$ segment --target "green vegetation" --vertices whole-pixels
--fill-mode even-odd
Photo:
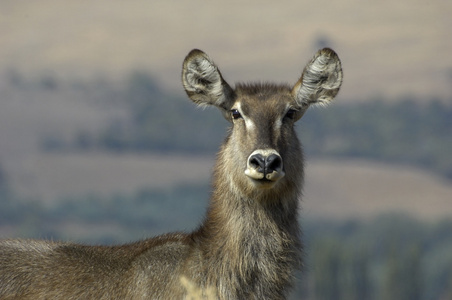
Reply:
[[[415,165],[426,168],[452,179],[452,106],[433,99],[427,104],[422,104],[411,98],[390,103],[378,100],[374,100],[364,103],[343,104],[338,102],[327,109],[317,108],[310,109],[297,126],[307,154],[311,156],[349,157],[369,159]],[[116,99],[122,99],[129,113],[129,120],[113,120],[103,131],[96,133],[80,132],[73,140],[71,147],[81,150],[89,150],[94,148],[112,151],[188,152],[195,153],[216,151],[225,135],[225,129],[228,125],[217,110],[206,112],[195,108],[189,100],[164,93],[158,87],[153,79],[146,74],[136,73],[129,80],[125,87],[113,93],[108,87],[103,86],[105,97],[110,97],[114,93]],[[48,136],[43,143],[47,149],[55,149],[54,145],[65,144]],[[117,100],[115,105],[120,105]]]
[[[322,220],[302,220],[306,253],[304,273],[301,274],[291,299],[399,299],[445,299],[451,293],[452,273],[452,220],[445,220],[434,223],[425,223],[400,215],[386,215],[371,221],[345,221],[329,222]],[[53,207],[38,206],[39,201],[22,201],[4,189],[0,195],[0,228],[13,229],[14,235],[22,237],[41,238],[108,244],[126,242],[166,232],[179,230],[188,231],[195,229],[201,221],[206,209],[208,190],[207,186],[181,186],[170,189],[144,190],[128,195],[115,195],[111,197],[103,197],[92,195],[62,199]],[[77,233],[70,230],[72,225],[76,227],[81,225],[85,226],[85,230]]]
[[[433,170],[447,177],[452,179],[452,156],[450,155],[452,147],[452,106],[448,106],[437,100],[433,100],[428,104],[421,104],[412,100],[405,100],[392,103],[387,103],[380,101],[370,101],[370,103],[337,105],[325,110],[316,109],[307,113],[302,123],[302,134],[304,143],[309,154],[335,156],[356,157],[415,165]]]
[[[126,87],[122,92],[130,114],[130,121],[126,123],[113,121],[107,129],[94,138],[98,147],[112,151],[131,151],[140,152],[144,151],[159,152],[198,152],[215,151],[223,138],[226,122],[217,111],[213,113],[206,113],[196,108],[188,100],[179,98],[162,92],[151,78],[145,74],[137,73],[132,75]],[[195,129],[197,134],[192,134]]]
[[[170,231],[189,231],[201,222],[207,205],[208,190],[207,186],[191,186],[183,185],[170,189],[140,190],[130,195],[117,194],[110,197],[104,197],[92,194],[88,195],[58,199],[56,204],[48,207],[41,205],[39,199],[19,199],[12,193],[5,190],[0,192],[0,228],[4,226],[13,228],[16,236],[27,237],[51,238],[59,240],[68,238],[86,242],[93,242],[107,244],[114,242],[126,242],[156,235]],[[121,229],[117,231],[109,231],[104,234],[96,235],[89,228],[105,225]],[[68,235],[71,230],[64,226],[68,224],[80,224],[86,228]]]
[[[447,295],[450,297],[452,277],[452,220],[439,222],[434,224],[423,223],[403,215],[386,215],[369,222],[346,221],[341,222],[308,221],[304,223],[305,239],[308,254],[306,263],[307,269],[305,274],[301,276],[302,287],[297,291],[299,295],[303,294],[312,296],[316,299],[410,299],[446,299]]]
[[[452,293],[452,220],[425,223],[401,215],[386,215],[374,220],[365,222],[353,220],[348,221],[302,220],[306,247],[305,268],[293,294],[293,299],[415,299],[451,299]],[[174,230],[193,230],[201,221],[205,211],[209,189],[205,186],[182,186],[169,189],[141,190],[129,195],[119,194],[108,197],[96,195],[77,196],[58,200],[53,207],[43,206],[37,199],[19,199],[9,188],[7,175],[0,167],[0,229],[9,236],[71,240],[107,244],[130,241]],[[392,103],[377,100],[356,104],[334,104],[327,109],[315,108],[308,111],[297,127],[308,156],[319,156],[361,158],[415,165],[429,169],[452,180],[452,106],[435,100],[423,105],[412,98]],[[128,117],[111,120],[109,126],[98,132],[81,131],[69,142],[56,136],[45,136],[40,143],[45,150],[54,151],[78,150],[83,151],[101,150],[123,152],[215,152],[224,137],[228,124],[217,111],[205,112],[195,108],[189,100],[162,92],[151,78],[145,74],[137,73],[132,76],[125,86],[115,87],[103,83],[94,97],[100,103],[127,107]],[[42,81],[42,88],[53,90],[58,88],[58,82],[47,79]]]

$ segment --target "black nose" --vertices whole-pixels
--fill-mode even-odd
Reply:
[[[253,155],[249,158],[249,165],[256,169],[259,172],[265,174],[263,175],[269,174],[280,169],[282,165],[282,160],[280,156],[276,154],[272,154],[268,156],[264,156],[258,153]]]

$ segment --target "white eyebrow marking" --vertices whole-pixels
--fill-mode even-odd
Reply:
[[[240,113],[242,117],[245,122],[246,129],[250,131],[255,129],[256,127],[254,122],[249,118],[245,115],[243,113],[241,109],[241,104],[240,102],[236,102],[234,106],[236,107],[236,108]]]
[[[273,129],[275,133],[279,133],[280,129],[282,125],[282,121],[285,116],[287,113],[291,108],[292,107],[291,104],[287,104],[284,113],[281,118],[279,118],[274,122],[274,126]]]
[[[274,129],[275,133],[278,133],[282,125],[282,121],[279,117],[274,123]]]

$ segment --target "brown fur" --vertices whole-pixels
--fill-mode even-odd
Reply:
[[[182,299],[187,293],[181,282],[196,285],[204,296],[212,291],[221,299],[285,299],[291,285],[294,271],[301,267],[301,252],[300,231],[297,219],[303,179],[303,158],[300,145],[294,130],[294,122],[301,117],[308,105],[301,102],[310,97],[299,90],[302,79],[293,88],[270,84],[238,85],[234,90],[226,83],[215,65],[202,51],[194,50],[185,58],[183,70],[183,83],[189,97],[197,104],[217,106],[233,125],[218,154],[213,175],[213,189],[205,220],[199,228],[191,233],[173,233],[121,246],[88,246],[68,243],[28,240],[5,240],[0,242],[0,299]],[[256,168],[249,161],[255,150],[262,152],[264,157],[274,153],[281,158],[281,165],[276,165],[274,173],[278,175],[270,180],[263,180],[252,178],[261,171],[254,170],[254,175],[245,175],[245,169]],[[335,53],[325,48],[318,56],[330,56],[337,63]],[[241,115],[235,119],[232,111],[239,108]],[[295,113],[289,117],[288,108],[295,109]],[[311,82],[310,90],[318,87]]]

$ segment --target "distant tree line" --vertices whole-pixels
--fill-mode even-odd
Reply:
[[[366,103],[334,105],[328,109],[316,109],[307,113],[302,123],[301,133],[305,142],[305,149],[314,155],[323,155],[345,157],[355,157],[415,165],[432,170],[452,179],[452,120],[452,105],[448,105],[438,100],[432,100],[427,103],[420,103],[409,98],[391,103],[375,100]]]
[[[306,247],[305,270],[300,277],[291,299],[415,299],[452,299],[452,220],[425,223],[402,216],[383,216],[373,221],[363,222],[351,220],[345,221],[302,220]],[[141,190],[131,194],[118,194],[106,197],[93,194],[58,199],[55,206],[47,207],[35,199],[20,199],[10,189],[7,175],[0,166],[0,233],[22,237],[78,240],[84,242],[108,244],[129,241],[173,230],[191,230],[202,221],[207,201],[208,186],[180,186],[167,189]],[[379,100],[351,104],[336,103],[327,109],[311,108],[297,126],[307,155],[314,156],[362,158],[416,165],[430,169],[452,179],[452,106],[435,100],[424,104],[409,98],[392,103]],[[98,132],[80,131],[69,143],[54,136],[47,136],[42,141],[42,148],[49,151],[79,150],[83,151],[100,150],[122,152],[182,152],[199,153],[216,151],[224,136],[228,124],[216,110],[206,112],[195,108],[189,100],[163,92],[151,77],[143,73],[135,73],[124,86],[116,87],[103,82],[94,97],[98,101],[111,105],[127,106],[128,118],[111,120],[110,125]],[[76,236],[68,236],[65,224],[85,224],[94,229]],[[58,89],[60,82],[47,76],[39,84],[40,88],[48,90]],[[28,84],[19,78],[12,82],[19,86]],[[104,233],[105,226],[122,229]]]
[[[301,220],[306,253],[304,271],[300,274],[291,299],[384,300],[405,300],[449,299],[452,295],[452,220],[445,220],[432,223],[424,223],[402,215],[386,215],[367,222],[353,220],[343,221]],[[20,199],[4,189],[0,191],[0,234],[3,227],[8,230],[8,237],[14,236],[60,240],[75,240],[82,242],[109,244],[132,241],[170,231],[191,231],[201,222],[206,209],[208,190],[208,186],[179,186],[165,189],[145,189],[129,194],[118,194],[107,197],[96,195],[76,196],[57,200],[55,206],[44,206],[38,201]],[[73,236],[68,235],[68,228],[73,224],[82,225],[90,229]]]
[[[433,99],[428,102],[405,98],[392,103],[378,100],[356,103],[336,103],[327,108],[311,108],[297,125],[306,153],[311,156],[361,158],[415,165],[429,169],[452,179],[452,106]],[[162,91],[156,83],[148,74],[136,73],[130,77],[126,85],[114,93],[117,99],[123,99],[122,103],[116,102],[110,105],[125,105],[129,113],[129,119],[113,119],[105,129],[95,133],[83,131],[73,138],[69,146],[51,136],[44,139],[42,144],[47,151],[66,147],[87,151],[94,149],[121,152],[178,152],[201,153],[216,151],[226,134],[226,129],[229,125],[216,109],[206,112],[197,108],[186,98],[180,98]],[[105,97],[111,97],[112,93],[104,84]]]
[[[384,215],[370,222],[345,221],[339,222],[312,221],[305,224],[305,241],[307,245],[306,273],[301,275],[300,283],[293,299],[348,299],[416,300],[429,299],[449,299],[452,295],[452,254],[449,249],[452,245],[452,236],[447,228],[452,225],[451,220],[439,222],[434,225],[420,222],[402,215]]]

